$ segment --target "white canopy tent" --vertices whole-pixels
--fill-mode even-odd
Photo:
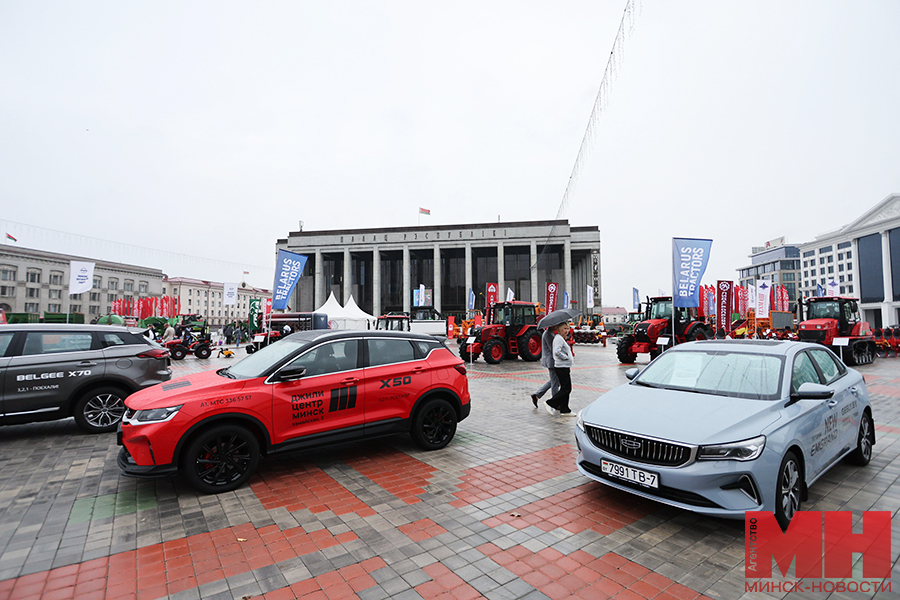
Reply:
[[[344,308],[349,318],[358,319],[364,319],[367,324],[366,328],[375,329],[376,317],[366,312],[359,307],[352,295],[351,295]]]
[[[349,309],[341,306],[332,292],[326,302],[314,312],[323,313],[327,315],[330,328],[334,329],[351,330],[364,330],[370,328],[370,324],[374,322],[374,318],[361,310],[351,298],[348,302]]]

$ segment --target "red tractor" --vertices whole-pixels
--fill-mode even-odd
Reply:
[[[806,319],[799,324],[798,334],[801,341],[814,342],[828,346],[849,366],[873,363],[877,354],[877,346],[870,324],[860,319],[857,299],[838,297],[812,297],[806,299]]]
[[[617,343],[617,356],[621,363],[634,363],[639,353],[649,353],[651,360],[655,358],[668,347],[678,343],[713,338],[713,332],[704,321],[698,318],[698,308],[677,308],[675,314],[675,335],[673,341],[672,330],[672,297],[657,297],[648,299],[642,321],[635,324],[633,333],[622,336]],[[667,337],[668,341],[664,344],[657,343],[660,337]]]
[[[481,353],[488,364],[496,364],[507,358],[521,357],[524,361],[536,361],[540,359],[542,350],[541,335],[537,328],[536,304],[516,301],[496,303],[488,309],[486,325],[474,328],[467,336],[465,332],[458,339],[460,355],[466,362],[476,360]],[[472,344],[467,343],[470,337],[476,338]]]

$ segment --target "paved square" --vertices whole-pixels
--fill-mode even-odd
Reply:
[[[805,510],[892,511],[894,528],[892,593],[745,593],[743,522],[703,517],[613,490],[580,475],[575,468],[574,420],[551,416],[531,404],[530,393],[546,379],[546,369],[517,360],[491,366],[479,360],[469,368],[472,415],[460,424],[456,438],[444,451],[422,452],[405,436],[265,459],[247,487],[215,496],[198,495],[182,479],[136,480],[119,475],[115,434],[84,435],[71,420],[0,428],[0,599],[136,598],[141,600],[263,598],[358,599],[586,599],[801,598],[900,598],[896,576],[900,522],[900,460],[900,359],[886,358],[863,368],[873,402],[877,439],[872,463],[861,470],[841,463],[812,486]],[[612,347],[578,345],[571,407],[580,410],[604,391],[627,381]],[[172,366],[177,375],[225,366],[236,359],[190,357]]]

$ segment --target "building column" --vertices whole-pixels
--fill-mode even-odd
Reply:
[[[565,292],[568,292],[570,301],[575,297],[574,291],[572,285],[572,267],[571,246],[571,242],[568,237],[564,242],[564,255],[563,259],[564,281],[563,285]],[[581,310],[583,310],[583,306],[582,304]]]
[[[410,251],[408,245],[404,245],[402,250],[403,272],[403,311],[409,313],[411,310],[411,291],[410,268]]]
[[[472,248],[470,242],[466,242],[464,251],[465,263],[465,290],[466,304],[467,306],[469,290],[473,288],[473,279],[472,256]]]
[[[352,290],[351,283],[351,256],[349,248],[345,248],[343,254],[343,289],[342,294],[343,296],[341,304],[345,305],[349,299]]]
[[[323,256],[321,250],[316,250],[315,254],[314,277],[314,310],[323,305],[326,299],[324,292]]]
[[[530,244],[530,277],[531,299],[532,302],[538,302],[538,268],[537,261],[538,263],[537,244],[533,239]]]
[[[884,298],[881,304],[882,321],[882,325],[886,326],[893,323],[892,307],[893,295],[890,244],[889,231],[881,231],[883,285],[884,287]]]
[[[380,251],[377,247],[373,249],[373,267],[372,274],[373,296],[373,312],[375,316],[379,316],[382,313],[381,308],[381,297],[382,292],[381,287],[381,276]]]
[[[433,271],[434,275],[433,288],[433,304],[436,311],[441,312],[441,272],[440,251],[440,247],[438,243],[435,243],[433,253],[434,267]]]
[[[498,285],[501,289],[505,289],[505,253],[503,240],[498,241],[497,254],[497,280]]]

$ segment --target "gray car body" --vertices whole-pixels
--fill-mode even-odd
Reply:
[[[575,432],[579,450],[577,462],[580,473],[612,487],[695,512],[732,518],[742,518],[746,510],[775,511],[776,483],[782,459],[789,449],[798,454],[803,466],[804,490],[838,461],[855,449],[861,416],[870,405],[864,381],[860,373],[850,368],[828,386],[835,394],[825,400],[806,399],[791,401],[791,376],[793,362],[801,352],[828,350],[819,345],[796,342],[749,341],[733,340],[696,342],[681,345],[667,352],[683,352],[692,350],[761,353],[784,358],[779,398],[772,400],[739,398],[645,387],[639,384],[640,377],[605,394],[582,411]],[[762,454],[754,460],[693,460],[679,467],[658,466],[624,458],[598,448],[581,428],[582,422],[586,426],[598,427],[641,437],[691,446],[695,452],[700,446],[736,442],[764,435],[767,440]],[[598,466],[604,460],[658,474],[661,488],[654,490],[599,474],[591,465]],[[822,431],[826,415],[835,415],[840,425],[837,438],[823,445]],[[759,503],[738,489],[722,489],[737,482],[744,476],[750,477],[758,490]]]
[[[163,349],[142,337],[141,330],[119,326],[68,324],[13,324],[0,326],[0,425],[13,424],[60,419],[72,416],[74,407],[78,400],[93,390],[116,388],[126,396],[136,391],[171,379],[172,374],[167,357],[161,358],[141,357],[137,355],[152,349]],[[26,337],[28,333],[65,336],[72,334],[79,336],[91,335],[91,347],[42,353],[34,349],[26,349]],[[124,343],[109,343],[114,338],[121,339]]]

